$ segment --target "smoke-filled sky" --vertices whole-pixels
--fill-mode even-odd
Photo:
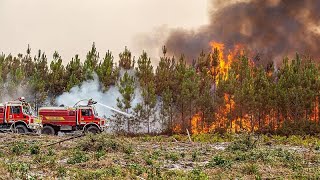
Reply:
[[[50,60],[54,51],[57,50],[64,59],[69,60],[77,53],[84,57],[94,41],[98,49],[102,54],[109,49],[113,51],[117,60],[119,52],[123,50],[125,46],[128,46],[136,56],[145,48],[151,52],[152,56],[157,56],[157,47],[162,45],[161,39],[165,40],[165,38],[156,38],[148,39],[148,37],[157,36],[164,36],[167,29],[176,27],[193,28],[197,27],[207,22],[207,0],[0,0],[0,52],[16,54],[25,52],[29,43],[35,55],[35,50],[40,49],[44,50]],[[157,42],[146,42],[150,40]]]
[[[228,1],[222,0],[210,0],[214,5],[209,7],[209,20],[208,24],[200,27],[195,31],[186,29],[178,29],[171,31],[170,35],[165,43],[170,51],[177,55],[183,52],[188,58],[189,62],[200,54],[201,50],[209,51],[209,41],[223,42],[227,48],[231,48],[237,44],[243,45],[255,54],[259,56],[262,61],[274,61],[278,62],[283,57],[288,55],[291,56],[296,52],[311,56],[315,58],[319,61],[320,55],[319,47],[320,43],[320,0],[232,0]]]

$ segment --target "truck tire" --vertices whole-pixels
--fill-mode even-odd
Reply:
[[[97,134],[101,132],[100,129],[95,126],[91,126],[86,129],[86,133],[88,133]]]
[[[41,134],[51,135],[55,135],[55,131],[53,127],[49,126],[44,126],[42,130],[41,129]]]
[[[19,134],[24,134],[28,132],[28,130],[26,126],[21,124],[17,125],[14,127],[14,132],[18,133]]]

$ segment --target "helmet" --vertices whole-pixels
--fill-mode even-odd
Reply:
[[[22,102],[25,102],[25,97],[19,97],[18,100]]]
[[[88,101],[88,105],[92,105],[98,103],[95,101],[92,100],[94,99],[89,99]]]

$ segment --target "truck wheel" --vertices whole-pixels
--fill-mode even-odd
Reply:
[[[91,126],[86,129],[86,133],[90,133],[95,134],[100,133],[100,129],[95,126]]]
[[[15,132],[19,134],[24,134],[28,132],[28,130],[26,126],[21,124],[20,125],[16,125],[14,129]]]
[[[56,134],[55,133],[55,131],[53,127],[49,126],[47,126],[43,127],[43,129],[41,130],[41,134],[52,135]]]

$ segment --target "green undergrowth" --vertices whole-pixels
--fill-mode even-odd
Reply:
[[[47,138],[29,139],[21,138],[5,142],[0,152],[0,172],[4,175],[4,179],[47,179],[48,177],[56,179],[172,179],[299,179],[320,179],[320,148],[319,139],[315,136],[291,136],[263,135],[246,133],[238,134],[199,134],[191,136],[192,144],[187,135],[159,136],[148,136],[130,137],[102,134],[95,135],[91,134],[77,139],[48,147],[43,145],[48,143]],[[51,143],[66,138],[64,137],[48,137]]]

